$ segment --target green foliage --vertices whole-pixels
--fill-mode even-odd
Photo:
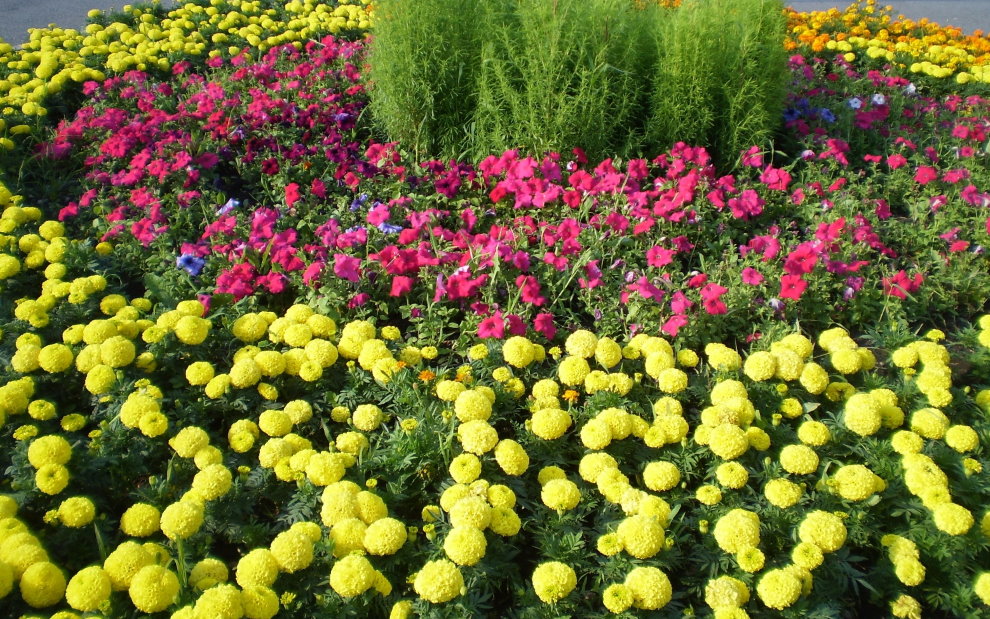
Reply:
[[[413,2],[387,0],[377,4],[378,24],[375,29],[370,54],[371,110],[377,122],[390,137],[423,154],[456,152],[465,141],[464,127],[468,125],[476,98],[474,84],[477,78],[481,57],[483,4],[472,0],[428,0]]]
[[[651,144],[668,145],[677,141],[705,145],[722,166],[732,166],[740,151],[754,144],[765,144],[779,124],[783,103],[787,76],[783,43],[785,23],[778,0],[692,0],[686,2],[665,21],[657,38],[657,67],[651,101],[647,136]]]
[[[461,0],[429,0],[425,2],[384,2],[378,15],[370,59],[371,109],[376,124],[393,140],[418,153],[445,158],[469,156],[476,159],[514,147],[532,154],[581,147],[592,159],[656,152],[679,140],[710,147],[724,166],[732,166],[740,150],[755,143],[765,145],[780,122],[785,86],[784,18],[777,0],[725,0],[690,3],[675,11],[652,5],[638,9],[625,0],[572,0],[466,3]]]

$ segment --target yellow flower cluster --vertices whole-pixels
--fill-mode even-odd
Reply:
[[[959,84],[974,81],[990,83],[990,40],[980,30],[965,36],[960,28],[952,26],[941,26],[924,19],[916,21],[893,15],[891,7],[880,7],[875,0],[856,0],[844,10],[835,9],[802,13],[788,7],[789,38],[785,44],[788,49],[797,50],[806,49],[816,53],[827,51],[846,54],[849,60],[861,57],[885,63],[893,63],[914,73],[920,73],[937,78],[954,78]]]
[[[47,99],[73,83],[105,79],[107,72],[122,73],[128,70],[169,70],[175,57],[197,58],[205,55],[238,54],[247,47],[262,52],[287,42],[300,47],[303,41],[347,30],[365,30],[371,26],[369,0],[342,0],[331,5],[311,0],[294,0],[285,4],[283,10],[264,8],[262,2],[247,0],[211,0],[208,6],[194,3],[181,4],[158,20],[154,8],[128,5],[122,10],[127,19],[106,24],[92,23],[81,32],[74,29],[38,28],[29,30],[29,39],[18,49],[0,39],[0,65],[9,69],[0,80],[0,122],[19,116],[45,116]],[[96,9],[88,16],[99,21],[102,13]]]
[[[920,561],[920,554],[914,542],[906,538],[891,534],[883,536],[881,542],[887,550],[887,555],[894,566],[896,576],[901,583],[907,586],[917,586],[923,582],[926,574],[926,569]]]

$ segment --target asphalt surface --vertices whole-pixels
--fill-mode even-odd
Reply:
[[[0,0],[0,37],[16,46],[28,40],[28,28],[42,28],[54,23],[61,27],[82,30],[86,24],[86,14],[90,9],[97,8],[106,11],[122,7],[127,1],[97,0]],[[990,36],[990,0],[890,0],[896,12],[912,19],[928,18],[940,24],[958,26],[969,34],[980,28],[985,35]],[[849,3],[844,1],[790,0],[789,4],[800,11],[823,10],[833,7],[843,8]],[[163,4],[171,7],[177,3],[173,0],[166,0]]]

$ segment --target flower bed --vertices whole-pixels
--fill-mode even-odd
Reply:
[[[0,608],[15,615],[225,617],[313,616],[786,616],[976,616],[990,604],[986,459],[990,386],[988,107],[978,38],[957,39],[973,58],[925,72],[880,52],[853,53],[857,38],[904,36],[889,53],[922,53],[933,42],[907,24],[876,23],[869,4],[835,14],[790,17],[794,26],[784,118],[775,147],[747,149],[732,169],[717,168],[705,148],[681,143],[648,157],[589,161],[580,147],[566,153],[497,152],[477,162],[417,161],[400,144],[383,141],[367,120],[366,7],[213,1],[165,13],[138,7],[82,38],[31,39],[43,53],[10,50],[0,165],[0,359],[0,441],[6,454],[0,500]],[[212,34],[201,49],[168,46],[189,28]],[[21,100],[33,78],[55,87]],[[134,51],[111,51],[109,32]]]

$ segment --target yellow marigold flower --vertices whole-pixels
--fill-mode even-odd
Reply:
[[[973,586],[974,592],[985,605],[990,605],[990,572],[984,571],[978,574]]]
[[[628,573],[624,583],[632,593],[633,599],[633,606],[638,609],[655,610],[662,608],[669,602],[672,596],[672,587],[667,575],[657,567],[635,567]]]
[[[688,378],[686,373],[679,369],[673,368],[668,368],[659,372],[657,378],[657,383],[658,387],[662,392],[670,394],[679,393],[685,390],[688,384]]]
[[[480,420],[485,421],[489,419],[492,413],[492,401],[480,391],[475,389],[467,389],[458,394],[454,402],[454,411],[460,421],[465,422],[476,420]]]
[[[121,530],[126,534],[133,537],[146,537],[154,534],[159,530],[161,514],[157,508],[151,505],[144,503],[136,503],[127,509],[121,517],[120,524]]]
[[[457,566],[449,560],[441,559],[434,561],[430,561],[425,564],[416,575],[413,583],[414,589],[420,597],[432,603],[443,603],[451,600],[458,596],[464,586],[463,576]]]
[[[65,593],[66,601],[73,609],[84,612],[96,611],[101,605],[108,600],[111,593],[111,584],[108,574],[99,566],[92,566],[81,569],[68,582]]]
[[[154,563],[154,556],[140,544],[132,541],[127,541],[120,544],[104,561],[103,568],[110,580],[113,591],[120,591],[128,589],[135,574],[143,567]]]
[[[817,470],[819,463],[819,458],[816,452],[806,445],[788,445],[783,448],[780,455],[780,462],[782,467],[788,472],[793,474],[804,475],[813,473]]]
[[[270,587],[277,578],[279,571],[279,564],[270,550],[266,548],[256,548],[244,555],[237,563],[235,578],[238,584],[243,588],[254,586]]]
[[[924,441],[920,435],[910,431],[903,430],[894,433],[891,437],[891,443],[894,451],[902,455],[913,453],[919,453],[924,446]]]
[[[743,373],[752,380],[758,382],[768,380],[774,377],[777,365],[776,359],[770,352],[764,351],[760,351],[752,353],[748,356],[743,366]]]
[[[633,515],[623,520],[619,525],[616,532],[626,552],[639,559],[646,559],[652,557],[664,547],[665,537],[663,527],[657,519],[649,516],[639,515]]]
[[[347,598],[362,594],[373,586],[375,581],[375,571],[368,559],[360,555],[352,554],[346,556],[335,563],[331,570],[329,582],[332,589],[341,596]]]
[[[750,445],[745,432],[738,426],[728,423],[722,423],[712,429],[708,441],[708,445],[714,454],[723,459],[730,460],[740,457],[749,449]]]
[[[473,454],[465,452],[455,457],[451,462],[448,468],[452,478],[458,483],[469,484],[478,478],[481,472],[481,462],[479,458]]]
[[[590,371],[590,367],[587,361],[583,358],[579,356],[569,355],[562,360],[558,366],[558,377],[561,383],[568,386],[573,386],[582,385],[586,377]]]
[[[372,522],[365,531],[363,539],[363,546],[370,554],[381,556],[392,555],[399,551],[408,539],[407,529],[401,521],[387,517]]]
[[[38,438],[31,442],[28,448],[28,459],[32,466],[38,469],[47,464],[65,464],[70,460],[72,453],[72,448],[66,439],[59,435],[52,434]]]
[[[502,350],[503,358],[506,364],[518,368],[523,368],[528,366],[535,360],[536,352],[535,347],[531,341],[525,337],[521,336],[512,336],[503,343]]]
[[[945,434],[948,429],[950,424],[949,420],[942,411],[935,408],[924,408],[914,412],[911,416],[910,424],[911,430],[924,438],[931,439],[941,439]]]
[[[287,573],[293,573],[306,568],[313,562],[313,542],[304,534],[298,531],[287,530],[281,533],[274,538],[270,545],[270,549],[281,570]]]
[[[85,497],[80,496],[67,498],[59,505],[58,512],[59,519],[63,525],[72,528],[79,528],[87,525],[92,521],[96,514],[95,506],[91,500]]]
[[[532,576],[532,582],[536,594],[544,603],[553,604],[568,596],[573,590],[577,583],[576,572],[569,566],[560,562],[545,562],[538,565]]]
[[[755,547],[744,547],[737,553],[735,558],[740,569],[748,573],[755,573],[763,569],[765,562],[765,555],[762,551]]]
[[[507,474],[513,476],[517,476],[521,475],[528,469],[530,461],[529,456],[523,447],[516,441],[509,439],[503,439],[496,445],[494,454],[497,462],[501,469]]]
[[[40,467],[37,471],[35,477],[35,482],[38,489],[45,494],[54,495],[60,493],[68,484],[70,476],[67,468],[60,464],[52,463],[48,463]]]
[[[738,508],[730,511],[716,522],[713,534],[720,548],[727,553],[735,554],[746,548],[759,546],[760,540],[760,534],[759,530],[760,524],[759,517],[753,512]]]
[[[821,366],[815,363],[806,363],[799,379],[800,384],[810,393],[816,395],[824,392],[829,383],[828,374]]]
[[[868,436],[877,432],[880,428],[882,423],[881,408],[879,404],[872,395],[864,393],[858,393],[851,396],[845,403],[843,414],[843,421],[847,428],[862,436]]]
[[[161,612],[173,604],[179,592],[180,584],[178,578],[175,573],[159,565],[148,565],[141,568],[134,576],[128,589],[131,600],[135,607],[142,612],[149,613]]]
[[[896,367],[904,369],[914,367],[918,361],[918,356],[917,351],[912,347],[907,346],[895,349],[891,355],[891,360]]]
[[[704,350],[710,365],[717,370],[724,371],[731,371],[739,369],[742,365],[742,360],[739,354],[735,351],[720,343],[708,343]]]
[[[963,535],[974,525],[974,519],[972,513],[965,508],[957,504],[949,502],[944,502],[935,506],[933,510],[934,523],[938,529],[951,535]]]
[[[492,508],[483,497],[472,495],[467,495],[453,502],[449,510],[449,518],[452,526],[467,526],[482,530],[488,527],[491,521]],[[441,504],[445,503],[442,498]]]
[[[744,487],[748,480],[749,474],[745,467],[737,462],[732,461],[724,463],[718,466],[716,470],[716,477],[719,483],[726,488],[737,489]]]
[[[801,542],[796,545],[792,551],[791,556],[792,561],[797,565],[808,570],[812,570],[820,566],[824,559],[824,555],[821,549],[814,544],[806,542]]]
[[[799,439],[803,443],[810,446],[817,447],[827,444],[831,439],[831,433],[826,425],[818,421],[805,421],[799,426],[797,434]]]
[[[536,411],[532,417],[530,430],[536,435],[545,440],[553,440],[558,438],[564,434],[570,427],[572,423],[572,417],[566,412],[556,408],[548,408]]]
[[[647,464],[643,471],[643,478],[644,482],[648,488],[655,491],[662,492],[673,488],[680,483],[681,478],[681,474],[676,465],[670,462],[662,461],[655,461]]]
[[[921,619],[922,615],[922,611],[921,604],[914,598],[906,594],[902,594],[890,603],[891,613],[894,617],[905,619]]]
[[[181,458],[192,458],[202,448],[209,444],[209,436],[203,429],[195,426],[188,426],[179,431],[173,438],[169,440],[169,444]]]
[[[705,589],[705,603],[714,610],[743,607],[749,600],[751,594],[745,583],[732,577],[722,576],[707,582]]]
[[[197,345],[202,343],[206,338],[212,325],[209,320],[190,315],[184,315],[175,324],[174,331],[178,339],[183,343],[187,345]]]
[[[832,489],[844,499],[852,501],[861,501],[886,488],[886,483],[869,469],[862,465],[847,465],[838,469],[830,482]]]
[[[168,505],[161,514],[160,525],[163,532],[170,540],[185,539],[195,534],[203,523],[204,515],[204,509],[201,504],[185,501],[181,501]]]
[[[244,615],[241,592],[237,587],[231,584],[219,584],[204,591],[196,602],[194,612],[194,617],[214,617],[218,619],[236,619]]]
[[[768,482],[764,489],[764,494],[770,503],[780,508],[784,509],[792,506],[798,502],[803,493],[802,487],[786,479],[778,478]]]
[[[608,610],[616,615],[624,612],[631,607],[634,600],[632,592],[625,584],[616,583],[606,587],[603,593],[603,603]]]
[[[479,455],[487,453],[495,447],[498,441],[498,435],[495,429],[485,421],[479,420],[465,422],[459,426],[457,432],[458,438],[464,450]]]
[[[20,590],[22,598],[28,605],[34,608],[44,608],[55,605],[62,599],[66,589],[66,580],[62,571],[55,565],[46,561],[41,561],[33,564],[26,568],[20,578]]]
[[[972,427],[965,425],[955,425],[948,428],[944,435],[945,443],[958,452],[963,453],[976,449],[979,445],[979,438],[976,432]]]
[[[243,589],[241,593],[241,603],[243,608],[244,616],[249,618],[266,619],[270,619],[278,613],[279,609],[279,598],[274,591],[266,587],[255,585],[251,585]]]
[[[446,555],[455,563],[462,566],[469,566],[474,565],[484,557],[487,547],[487,541],[482,531],[470,526],[454,526],[448,533],[443,545]]]
[[[581,495],[577,485],[572,481],[565,479],[553,479],[544,484],[541,491],[541,499],[546,506],[559,512],[568,511],[575,508],[580,501]]]
[[[798,534],[801,541],[815,544],[826,553],[835,552],[845,543],[847,532],[841,518],[832,513],[817,510],[808,513],[800,525]]]
[[[760,599],[767,607],[778,610],[782,610],[791,606],[798,600],[802,591],[802,582],[788,569],[774,569],[764,574],[757,583],[757,593]]]
[[[491,521],[489,528],[492,532],[505,537],[516,535],[521,528],[521,521],[518,515],[511,508],[501,507],[493,507]]]

